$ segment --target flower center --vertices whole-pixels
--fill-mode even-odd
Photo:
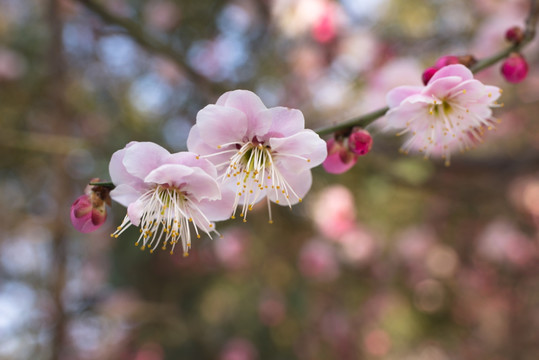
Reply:
[[[235,218],[237,207],[242,204],[240,216],[246,222],[247,213],[258,200],[268,195],[268,191],[274,191],[275,202],[279,204],[281,200],[287,202],[291,207],[290,196],[299,201],[302,200],[294,191],[275,165],[275,159],[280,155],[272,151],[271,147],[262,142],[252,141],[243,144],[234,154],[229,160],[229,164],[222,178],[223,182],[228,181],[235,182],[237,189],[232,218]],[[272,223],[271,210],[268,197],[268,206],[270,219],[269,222]]]
[[[162,250],[166,249],[169,244],[171,248],[170,253],[172,254],[177,243],[181,241],[185,257],[191,246],[191,223],[197,238],[201,237],[199,232],[205,232],[211,237],[210,231],[216,232],[213,225],[200,210],[196,204],[190,199],[189,194],[177,188],[166,185],[157,185],[149,190],[138,199],[136,203],[141,207],[140,234],[135,246],[142,242],[141,251],[148,247],[152,253],[162,241]],[[127,214],[122,223],[111,236],[116,238],[133,224]]]

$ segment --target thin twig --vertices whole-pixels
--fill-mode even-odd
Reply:
[[[77,0],[89,10],[96,14],[106,23],[118,26],[124,29],[131,38],[144,48],[151,52],[165,56],[176,64],[179,68],[183,70],[187,77],[205,90],[209,95],[213,96],[213,91],[224,92],[220,85],[212,83],[206,78],[193,70],[185,60],[184,55],[168,44],[151,35],[143,29],[143,27],[133,20],[113,14],[104,6],[93,0]]]

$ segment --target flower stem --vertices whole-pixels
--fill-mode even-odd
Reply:
[[[354,126],[365,127],[377,119],[385,114],[389,110],[388,106],[383,108],[352,119],[345,121],[341,123],[320,128],[314,131],[320,135],[325,135],[330,134],[336,131],[348,129],[354,127]]]
[[[511,53],[519,51],[529,44],[535,37],[536,33],[536,27],[539,16],[539,7],[537,4],[537,0],[530,0],[530,8],[526,22],[525,30],[523,40],[517,44],[513,44],[506,48],[491,56],[478,61],[469,69],[474,73],[476,73],[489,67],[508,57]],[[364,127],[368,125],[385,115],[389,108],[385,107],[366,114],[340,123],[319,128],[314,131],[320,135],[327,135],[342,130],[350,129],[355,126]]]
[[[90,182],[89,185],[95,186],[99,186],[107,188],[112,190],[113,188],[114,190],[115,186],[112,182]]]

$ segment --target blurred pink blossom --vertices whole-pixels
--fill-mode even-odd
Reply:
[[[524,234],[517,229],[514,224],[504,219],[499,219],[490,223],[479,236],[477,243],[477,251],[479,255],[489,260],[497,262],[505,262],[519,266],[524,266],[537,257],[537,248],[535,243]]]
[[[262,323],[268,326],[275,326],[281,323],[285,319],[286,313],[286,307],[284,302],[281,296],[274,294],[265,294],[260,301],[258,307],[258,311],[259,317]]]
[[[341,257],[347,262],[352,265],[360,265],[364,264],[370,260],[376,250],[376,244],[372,236],[365,230],[359,227],[357,227],[352,230],[347,232],[339,239]]]
[[[352,192],[342,185],[332,185],[321,191],[314,204],[314,210],[313,214],[314,220],[320,232],[326,237],[335,241],[339,240],[342,236],[356,227],[356,220],[355,222],[356,211],[354,203],[354,198]]]
[[[299,268],[302,274],[306,277],[317,281],[326,282],[334,280],[339,276],[339,265],[335,255],[335,251],[333,247],[326,242],[319,240],[311,240],[302,247],[299,257]]]
[[[258,359],[258,355],[256,349],[253,344],[249,341],[245,339],[241,338],[235,338],[227,342],[222,350],[218,360],[253,360]]]
[[[22,56],[15,52],[9,49],[5,48],[0,48],[0,80],[14,80],[20,77],[25,73],[26,69],[26,60]]]
[[[225,268],[233,270],[244,268],[247,263],[247,257],[246,252],[249,235],[247,231],[237,227],[229,228],[224,231],[221,238],[214,239],[214,246],[216,257]]]

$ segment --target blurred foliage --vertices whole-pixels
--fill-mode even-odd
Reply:
[[[189,129],[201,108],[215,101],[224,89],[247,88],[257,92],[268,106],[282,105],[301,109],[311,129],[383,107],[385,94],[392,86],[420,83],[421,70],[441,55],[473,53],[481,58],[504,47],[503,34],[508,26],[524,23],[527,1],[345,0],[231,0],[227,1],[133,0],[93,1],[115,17],[131,19],[136,28],[169,48],[176,58],[146,48],[123,27],[109,23],[78,0],[0,0],[0,187],[1,239],[0,264],[0,359],[428,359],[535,359],[539,349],[539,307],[537,230],[539,211],[539,127],[537,123],[539,75],[536,40],[525,52],[531,67],[529,78],[517,86],[503,84],[496,65],[478,76],[485,82],[504,87],[504,108],[495,110],[502,122],[476,150],[455,157],[447,169],[439,161],[398,154],[399,142],[374,125],[370,131],[376,134],[374,149],[348,173],[336,177],[315,168],[313,188],[303,203],[292,208],[272,207],[275,225],[268,225],[265,205],[255,207],[246,224],[231,220],[219,225],[223,238],[197,240],[189,257],[158,252],[152,255],[134,247],[135,230],[113,240],[107,235],[122,219],[126,210],[114,203],[105,229],[92,234],[78,234],[69,223],[68,208],[92,177],[106,179],[109,156],[130,141],[156,141],[172,151],[183,150]]]

